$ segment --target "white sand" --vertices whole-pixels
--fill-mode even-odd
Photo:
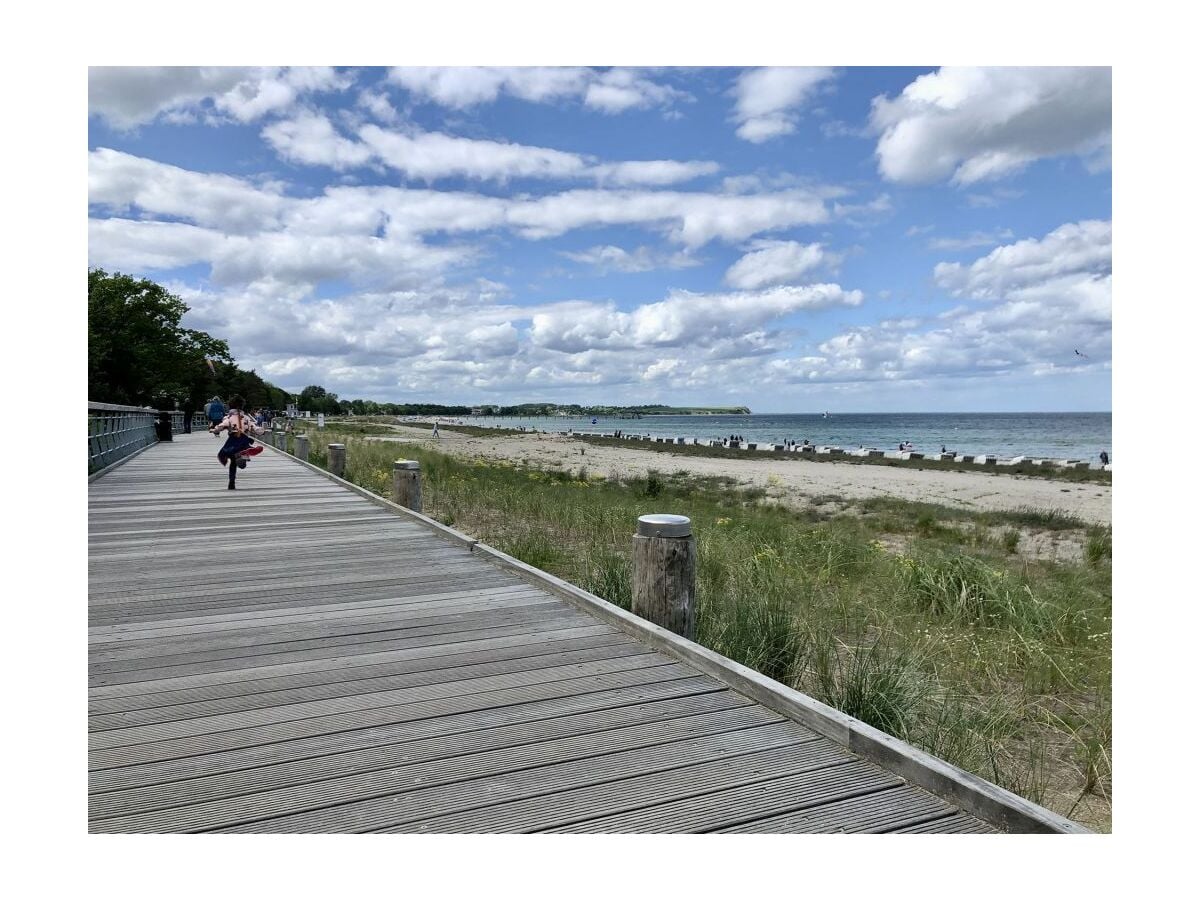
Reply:
[[[606,474],[613,470],[623,476],[645,475],[650,468],[663,472],[684,471],[700,475],[733,477],[742,484],[762,487],[783,502],[803,503],[805,499],[827,494],[856,499],[886,496],[976,510],[1007,510],[1022,507],[1056,510],[1092,522],[1111,524],[1111,485],[1073,483],[1037,477],[966,471],[946,472],[871,465],[775,458],[765,453],[745,451],[744,458],[727,459],[685,456],[612,445],[590,444],[562,434],[494,435],[475,437],[443,428],[437,441],[427,429],[396,426],[397,438],[468,458],[501,459],[517,462],[525,461],[540,468],[572,468],[586,466],[591,473]]]

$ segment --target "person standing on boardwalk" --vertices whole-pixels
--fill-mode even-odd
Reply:
[[[231,400],[228,412],[219,423],[209,428],[217,436],[223,431],[228,431],[229,437],[218,453],[218,459],[223,465],[228,467],[228,490],[234,490],[236,486],[236,476],[238,469],[245,468],[248,458],[262,452],[262,446],[255,446],[250,434],[262,431],[251,418],[242,412],[243,399],[235,395]]]

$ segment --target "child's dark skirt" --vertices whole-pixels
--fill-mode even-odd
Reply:
[[[227,464],[230,459],[249,450],[253,447],[254,442],[248,435],[231,435],[218,453],[218,459],[223,466]]]

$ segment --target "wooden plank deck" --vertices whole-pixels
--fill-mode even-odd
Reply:
[[[220,441],[200,432],[153,447],[89,484],[89,824],[91,832],[989,832],[997,829],[536,586],[269,449],[250,463],[231,493],[215,457]]]

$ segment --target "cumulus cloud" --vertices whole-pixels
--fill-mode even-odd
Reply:
[[[835,284],[820,284],[800,287],[782,287],[760,292],[741,292],[729,294],[699,294],[675,290],[665,300],[640,306],[630,312],[619,311],[615,306],[586,303],[562,304],[535,314],[532,319],[531,339],[539,346],[570,353],[591,349],[639,349],[690,346],[711,346],[729,339],[730,335],[756,332],[767,322],[804,310],[816,310],[837,306],[858,306],[863,300],[861,291],[847,291]]]
[[[551,237],[576,228],[600,225],[639,225],[658,228],[672,240],[691,248],[699,247],[715,239],[738,242],[758,233],[783,228],[822,223],[829,220],[830,215],[821,196],[811,191],[799,190],[760,195],[731,195],[665,191],[592,191],[576,190],[511,204],[507,220],[528,238]]]
[[[579,94],[584,90],[589,76],[587,70],[575,67],[535,67],[515,68],[493,67],[399,67],[389,70],[388,79],[421,98],[451,108],[462,109],[495,101],[502,93],[533,102],[541,102]]]
[[[701,261],[690,253],[684,252],[667,253],[647,246],[640,246],[631,251],[612,245],[598,245],[582,251],[564,251],[561,255],[574,261],[592,266],[604,273],[612,271],[631,273],[650,271],[660,269],[678,269],[701,265]]]
[[[127,130],[149,122],[162,115],[185,120],[202,112],[214,119],[226,119],[244,123],[288,110],[302,97],[312,93],[345,90],[353,81],[352,76],[340,74],[330,67],[90,67],[89,72],[89,113],[100,117],[116,128]]]
[[[246,285],[261,282],[303,287],[308,294],[320,283],[345,280],[358,284],[377,284],[395,288],[431,284],[445,270],[461,266],[474,258],[475,251],[467,247],[427,245],[419,241],[363,235],[309,235],[281,231],[235,235],[183,223],[107,218],[89,220],[89,264],[106,268],[142,270],[167,270],[200,263],[209,265],[211,282],[218,285]]]
[[[1062,225],[1041,239],[1026,239],[1000,248],[966,266],[959,263],[939,263],[933,272],[937,284],[955,295],[984,300],[1000,298],[1013,289],[1044,283],[1061,276],[1082,273],[1105,275],[1111,274],[1112,244],[1112,222],[1092,220]]]
[[[736,96],[735,119],[738,123],[737,136],[756,144],[794,131],[800,108],[815,95],[820,86],[834,77],[834,70],[823,67],[770,67],[747,71],[739,77],[735,90]]]
[[[281,213],[290,202],[278,184],[255,185],[247,180],[217,173],[200,173],[105,148],[98,148],[88,155],[88,181],[89,203],[111,212],[137,211],[148,214],[189,219],[197,224],[215,226],[228,231],[243,232],[275,227]]]
[[[600,388],[665,381],[673,388],[727,384],[744,358],[774,354],[787,344],[771,326],[792,313],[861,302],[861,294],[832,285],[721,295],[675,293],[625,312],[605,303],[569,301],[529,308],[492,301],[492,286],[349,293],[335,301],[304,299],[280,283],[261,282],[242,287],[177,291],[192,308],[185,323],[227,336],[238,358],[283,386],[296,389],[310,383],[335,384],[341,396],[394,397],[397,392],[507,394],[556,389]]]
[[[590,173],[602,185],[626,186],[637,185],[657,186],[675,184],[718,172],[720,167],[716,162],[707,161],[651,160],[601,164],[591,167]]]
[[[625,225],[652,229],[691,249],[714,240],[739,241],[765,231],[829,222],[828,191],[799,189],[754,195],[731,195],[700,192],[627,190],[576,190],[536,197],[494,197],[471,193],[386,187],[333,186],[314,198],[289,198],[280,184],[257,184],[233,176],[199,173],[101,148],[89,154],[89,203],[109,213],[134,211],[147,217],[177,217],[198,224],[238,232],[284,228],[308,234],[387,231],[388,235],[477,232],[504,227],[530,239],[553,237],[578,228]]]
[[[1110,68],[973,68],[949,67],[916,78],[895,99],[879,96],[872,103],[871,124],[879,136],[876,152],[880,174],[888,180],[916,185],[948,179],[962,186],[1012,175],[1038,159],[1068,155],[1079,156],[1094,167],[1105,167],[1111,143],[1112,83]]]
[[[303,164],[327,166],[339,171],[371,164],[383,165],[416,179],[428,181],[449,177],[502,181],[512,178],[531,178],[569,180],[590,179],[604,185],[621,186],[643,185],[656,186],[680,183],[719,171],[715,162],[699,161],[653,160],[604,163],[587,156],[548,148],[410,129],[404,130],[386,129],[372,123],[360,126],[356,139],[342,135],[326,115],[305,110],[288,119],[271,123],[262,130],[262,136],[284,160]],[[379,97],[371,99],[372,107],[378,107]]]
[[[586,89],[584,96],[584,106],[611,114],[623,112],[627,110],[669,105],[672,101],[689,99],[689,95],[667,85],[655,82],[630,69],[611,69],[593,77]]]
[[[836,263],[839,257],[828,252],[820,243],[804,244],[793,241],[758,241],[753,244],[751,251],[740,258],[726,272],[724,278],[725,283],[737,289],[752,290],[772,285],[792,283],[821,266]]]
[[[496,101],[502,94],[532,102],[549,102],[570,98],[581,99],[585,107],[607,113],[618,113],[630,109],[669,105],[675,101],[690,99],[685,92],[656,81],[637,70],[618,68],[600,70],[576,67],[404,67],[391,69],[387,78],[422,99],[455,109],[463,109]]]
[[[955,308],[928,319],[897,319],[847,330],[819,344],[817,354],[794,360],[772,360],[768,366],[773,378],[783,381],[847,381],[902,380],[1022,373],[1041,374],[1069,371],[1088,366],[1107,366],[1111,357],[1112,284],[1111,279],[1111,225],[1105,221],[1065,224],[1040,240],[1021,241],[998,249],[968,265],[941,263],[935,270],[935,281],[953,294],[982,302]],[[1087,355],[1087,360],[1074,354],[1076,349]]]
[[[287,119],[271,123],[262,130],[262,136],[281,158],[293,162],[309,165],[323,165],[338,170],[362,166],[371,160],[374,154],[366,144],[347,139],[338,133],[328,118],[318,113],[304,112]]]

